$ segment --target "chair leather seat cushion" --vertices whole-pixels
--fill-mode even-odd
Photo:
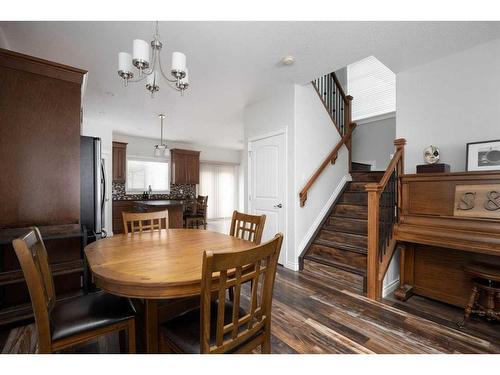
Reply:
[[[50,315],[51,331],[52,340],[58,340],[88,331],[105,327],[134,317],[136,314],[135,310],[130,300],[102,292],[93,293],[59,302],[55,306]]]
[[[196,308],[185,313],[168,321],[161,326],[160,331],[161,335],[180,349],[184,353],[195,354],[200,353],[200,309]],[[217,319],[217,303],[212,301],[210,316],[211,320],[210,327],[210,345],[215,344],[215,338]],[[233,305],[231,301],[226,301],[225,306],[224,323],[229,324],[232,320]],[[246,311],[241,308],[239,310],[239,317],[246,315]],[[241,331],[246,329],[246,323],[238,328]],[[258,336],[258,333],[252,337]],[[232,351],[235,351],[239,348],[236,348]],[[228,332],[227,336],[231,335]]]

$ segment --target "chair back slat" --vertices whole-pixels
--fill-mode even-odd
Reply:
[[[229,251],[219,252],[206,251],[203,256],[201,307],[201,320],[200,340],[202,353],[222,353],[230,351],[256,335],[270,330],[272,295],[278,258],[283,238],[283,234],[277,234],[273,239],[266,243],[247,250],[236,252]],[[250,302],[250,312],[240,317],[241,284],[250,280],[253,280]],[[215,344],[210,345],[210,332],[211,296],[214,292],[218,297],[217,315],[215,331]],[[229,324],[225,324],[225,302],[226,290],[234,286],[234,296],[232,316]],[[262,284],[261,293],[258,293],[259,281],[262,277]]]
[[[219,278],[218,303],[217,317],[216,340],[216,345],[220,347],[223,343],[224,330],[225,308],[225,286],[227,278],[227,270],[221,270]]]
[[[242,267],[236,267],[235,277],[234,296],[233,304],[232,321],[233,326],[232,331],[232,339],[236,339],[238,332],[238,325],[239,315],[240,303],[241,283]]]
[[[26,235],[13,241],[13,246],[25,278],[29,291],[38,332],[39,352],[43,353],[47,353],[51,351],[50,314],[55,305],[56,300],[54,284],[48,261],[47,252],[38,228],[33,227]]]
[[[266,219],[266,215],[251,215],[234,211],[233,213],[230,231],[230,235],[239,238],[253,242],[258,245],[261,243],[263,231]]]
[[[123,212],[122,213],[124,230],[125,234],[137,232],[141,233],[144,231],[151,231],[160,230],[164,228],[168,229],[168,210],[152,212],[139,213]]]
[[[206,218],[208,203],[208,196],[203,196],[199,195],[197,198],[196,210],[196,214],[198,215],[205,216]]]

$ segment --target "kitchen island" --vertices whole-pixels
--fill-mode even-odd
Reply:
[[[135,201],[135,210],[139,212],[152,212],[157,211],[168,210],[169,222],[169,228],[183,228],[183,213],[186,206],[193,204],[194,200],[145,200]]]

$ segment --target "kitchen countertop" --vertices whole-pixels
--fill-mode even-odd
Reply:
[[[113,198],[112,201],[117,202],[140,202],[144,201],[145,202],[166,201],[177,201],[175,202],[187,201],[187,202],[196,200],[196,198],[189,198],[169,199],[145,199],[141,197],[142,198],[132,198],[129,197],[125,198]]]
[[[188,204],[193,202],[195,200],[191,200],[187,199],[185,200],[143,200],[135,201],[136,203],[148,206],[170,206],[183,205]]]

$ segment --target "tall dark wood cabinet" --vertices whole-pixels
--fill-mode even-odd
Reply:
[[[82,85],[86,71],[6,50],[0,48],[0,272],[0,325],[29,316],[30,302],[29,295],[13,249],[10,243],[12,237],[27,229],[18,229],[35,225],[41,227],[47,238],[49,261],[55,275],[55,288],[59,297],[74,293],[80,293],[83,282],[82,251],[82,232],[80,226],[80,141]]]
[[[120,182],[125,183],[126,179],[126,153],[127,143],[113,141],[112,157],[113,161],[112,164],[113,178],[113,182]]]
[[[171,149],[171,179],[173,184],[199,184],[200,160],[200,152],[196,151],[177,149]]]
[[[79,223],[80,213],[80,130],[81,88],[85,71],[5,50],[0,49],[0,175],[5,183],[0,183],[0,227],[16,227],[36,224],[43,225]]]

